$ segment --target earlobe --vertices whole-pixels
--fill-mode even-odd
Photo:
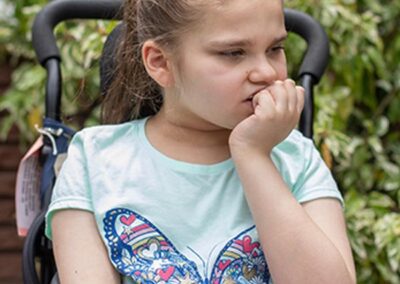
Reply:
[[[142,50],[142,55],[143,63],[148,74],[162,87],[170,87],[173,81],[173,77],[170,59],[168,58],[166,53],[158,44],[151,40],[147,40],[143,45]]]

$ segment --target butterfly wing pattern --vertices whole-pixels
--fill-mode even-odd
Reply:
[[[255,226],[249,228],[230,240],[220,252],[212,269],[210,281],[207,277],[203,280],[199,273],[195,262],[190,260],[178,251],[165,235],[146,219],[140,215],[128,209],[122,208],[116,208],[107,212],[104,218],[104,233],[109,247],[112,260],[121,274],[132,278],[134,283],[153,284],[157,283],[164,284],[170,283],[195,284],[199,283],[206,284],[229,284],[233,283],[246,284],[268,283],[270,276],[265,258],[259,242],[253,241],[257,238]]]
[[[213,268],[211,278],[211,284],[227,284],[232,283],[249,284],[268,283],[270,279],[270,275],[266,261],[260,243],[257,241],[252,241],[257,238],[255,226],[253,226],[232,239],[227,243],[218,256]]]
[[[203,282],[196,268],[196,264],[180,254],[170,241],[153,225],[143,217],[130,210],[122,208],[117,208],[107,212],[103,221],[104,225],[105,234],[110,250],[112,259],[120,273],[123,275],[132,277],[135,283],[143,283],[147,284],[160,283],[201,283]]]

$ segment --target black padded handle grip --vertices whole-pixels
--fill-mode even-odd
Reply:
[[[308,47],[299,70],[299,78],[306,74],[312,75],[316,83],[319,82],[328,64],[329,58],[329,40],[324,30],[320,24],[310,16],[304,13],[290,9],[285,9],[285,23],[287,31],[296,33],[306,40]]]
[[[56,58],[60,61],[60,55],[53,32],[54,27],[59,23],[65,20],[72,19],[121,19],[122,15],[121,13],[122,1],[118,0],[58,0],[50,3],[41,10],[36,17],[32,29],[32,39],[34,48],[39,62],[44,66],[46,61],[51,58]]]

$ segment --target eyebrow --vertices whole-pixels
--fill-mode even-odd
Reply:
[[[217,47],[244,47],[252,45],[253,41],[249,39],[231,39],[233,40],[228,39],[226,40],[219,40],[211,41],[209,42],[210,46]],[[286,32],[284,35],[276,37],[272,42],[271,45],[273,45],[281,42],[287,39],[288,35]]]

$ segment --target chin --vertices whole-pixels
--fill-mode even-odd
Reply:
[[[247,115],[243,117],[242,118],[237,120],[229,126],[226,128],[232,130],[239,124],[250,116],[252,114],[248,114],[250,115]]]

